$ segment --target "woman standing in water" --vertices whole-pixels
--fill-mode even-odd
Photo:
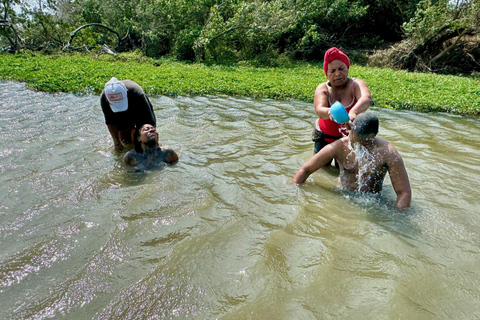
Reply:
[[[311,139],[315,142],[314,149],[314,154],[327,145],[339,139],[348,134],[344,125],[339,124],[333,121],[330,114],[330,107],[337,101],[341,103],[346,109],[352,122],[357,115],[367,110],[372,102],[371,94],[365,81],[358,79],[348,77],[350,62],[348,56],[334,46],[325,52],[323,68],[328,81],[321,84],[316,88],[314,99],[314,105],[316,113],[320,118],[315,122],[315,128]]]

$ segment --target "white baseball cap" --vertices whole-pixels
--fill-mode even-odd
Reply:
[[[125,84],[117,79],[116,77],[112,77],[106,84],[104,90],[106,97],[109,102],[112,111],[116,113],[125,111],[128,109],[128,105],[127,90]]]

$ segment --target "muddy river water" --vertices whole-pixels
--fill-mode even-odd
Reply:
[[[112,144],[99,104],[99,97],[94,95],[48,94],[31,91],[20,83],[0,81],[0,319],[261,319],[480,319],[480,120],[443,114],[427,114],[371,108],[380,120],[380,136],[392,142],[403,157],[412,187],[413,197],[411,209],[401,212],[394,210],[395,195],[387,175],[382,196],[375,197],[345,192],[338,188],[335,168],[320,169],[301,186],[293,184],[293,175],[312,154],[313,144],[310,138],[315,116],[312,103],[267,100],[222,96],[194,97],[151,97],[155,110],[161,143],[172,147],[181,158],[176,165],[145,173],[135,172],[112,153]]]

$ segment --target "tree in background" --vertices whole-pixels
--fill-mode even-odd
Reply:
[[[365,16],[363,17],[361,27],[367,33],[378,37],[388,42],[396,42],[403,39],[404,34],[402,26],[405,22],[410,20],[415,14],[419,0],[401,0],[389,1],[363,0],[361,3],[369,8]]]
[[[16,11],[14,10],[14,6],[20,4],[20,0],[2,0],[0,3],[0,45],[2,45],[2,49],[8,51],[13,52],[17,52],[22,46],[22,41],[17,30],[16,24],[19,19],[18,19]]]
[[[295,11],[283,0],[273,0],[268,2],[260,1],[245,2],[227,7],[217,5],[210,8],[209,14],[200,31],[199,36],[195,39],[194,48],[197,61],[204,60],[224,61],[255,60],[264,64],[278,57],[278,49],[275,45],[275,40],[294,23]]]
[[[319,61],[323,60],[323,55],[325,50],[333,46],[354,48],[358,46],[359,42],[351,40],[361,32],[358,24],[367,11],[369,6],[364,6],[358,1],[337,0],[333,1],[327,0],[305,0],[296,2],[295,9],[297,17],[295,23],[287,33],[283,34],[279,40],[279,47],[296,59],[302,59]]]
[[[382,55],[390,62],[389,66],[412,71],[425,71],[445,73],[465,73],[469,74],[474,71],[480,71],[480,64],[476,61],[480,60],[479,36],[480,30],[480,0],[458,0],[454,1],[445,0],[435,1],[420,1],[415,16],[402,25],[405,32],[405,39]],[[375,59],[371,60],[375,63]]]
[[[267,0],[38,0],[31,2],[23,0],[1,0],[0,13],[4,18],[0,31],[0,43],[5,50],[17,51],[21,49],[52,51],[81,49],[91,51],[107,46],[117,51],[138,50],[150,57],[168,56],[182,61],[211,62],[216,63],[246,61],[273,66],[280,62],[296,60],[321,61],[325,50],[332,46],[343,47],[347,52],[357,50],[374,51],[391,42],[403,41],[388,52],[382,54],[383,62],[397,67],[411,70],[450,71],[447,67],[459,61],[470,69],[478,58],[478,48],[479,0],[429,0]],[[22,10],[13,10],[14,5]]]

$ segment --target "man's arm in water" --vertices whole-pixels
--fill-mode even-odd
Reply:
[[[387,148],[388,148],[387,162],[389,175],[391,180],[392,185],[397,195],[396,205],[397,209],[401,210],[410,207],[411,199],[411,190],[408,175],[404,165],[403,159],[398,152],[393,146],[394,145],[389,144]]]
[[[170,148],[166,148],[162,150],[165,154],[166,163],[171,164],[173,164],[177,162],[178,160],[178,156],[174,150]]]
[[[329,144],[323,148],[317,153],[298,170],[294,178],[294,182],[297,184],[301,184],[305,182],[309,175],[310,175],[328,163],[336,156],[337,152],[342,146],[342,141],[338,140],[333,143]]]
[[[124,159],[125,163],[131,166],[135,166],[138,165],[138,162],[136,158],[135,157],[136,152],[135,150],[131,150],[125,154]]]

